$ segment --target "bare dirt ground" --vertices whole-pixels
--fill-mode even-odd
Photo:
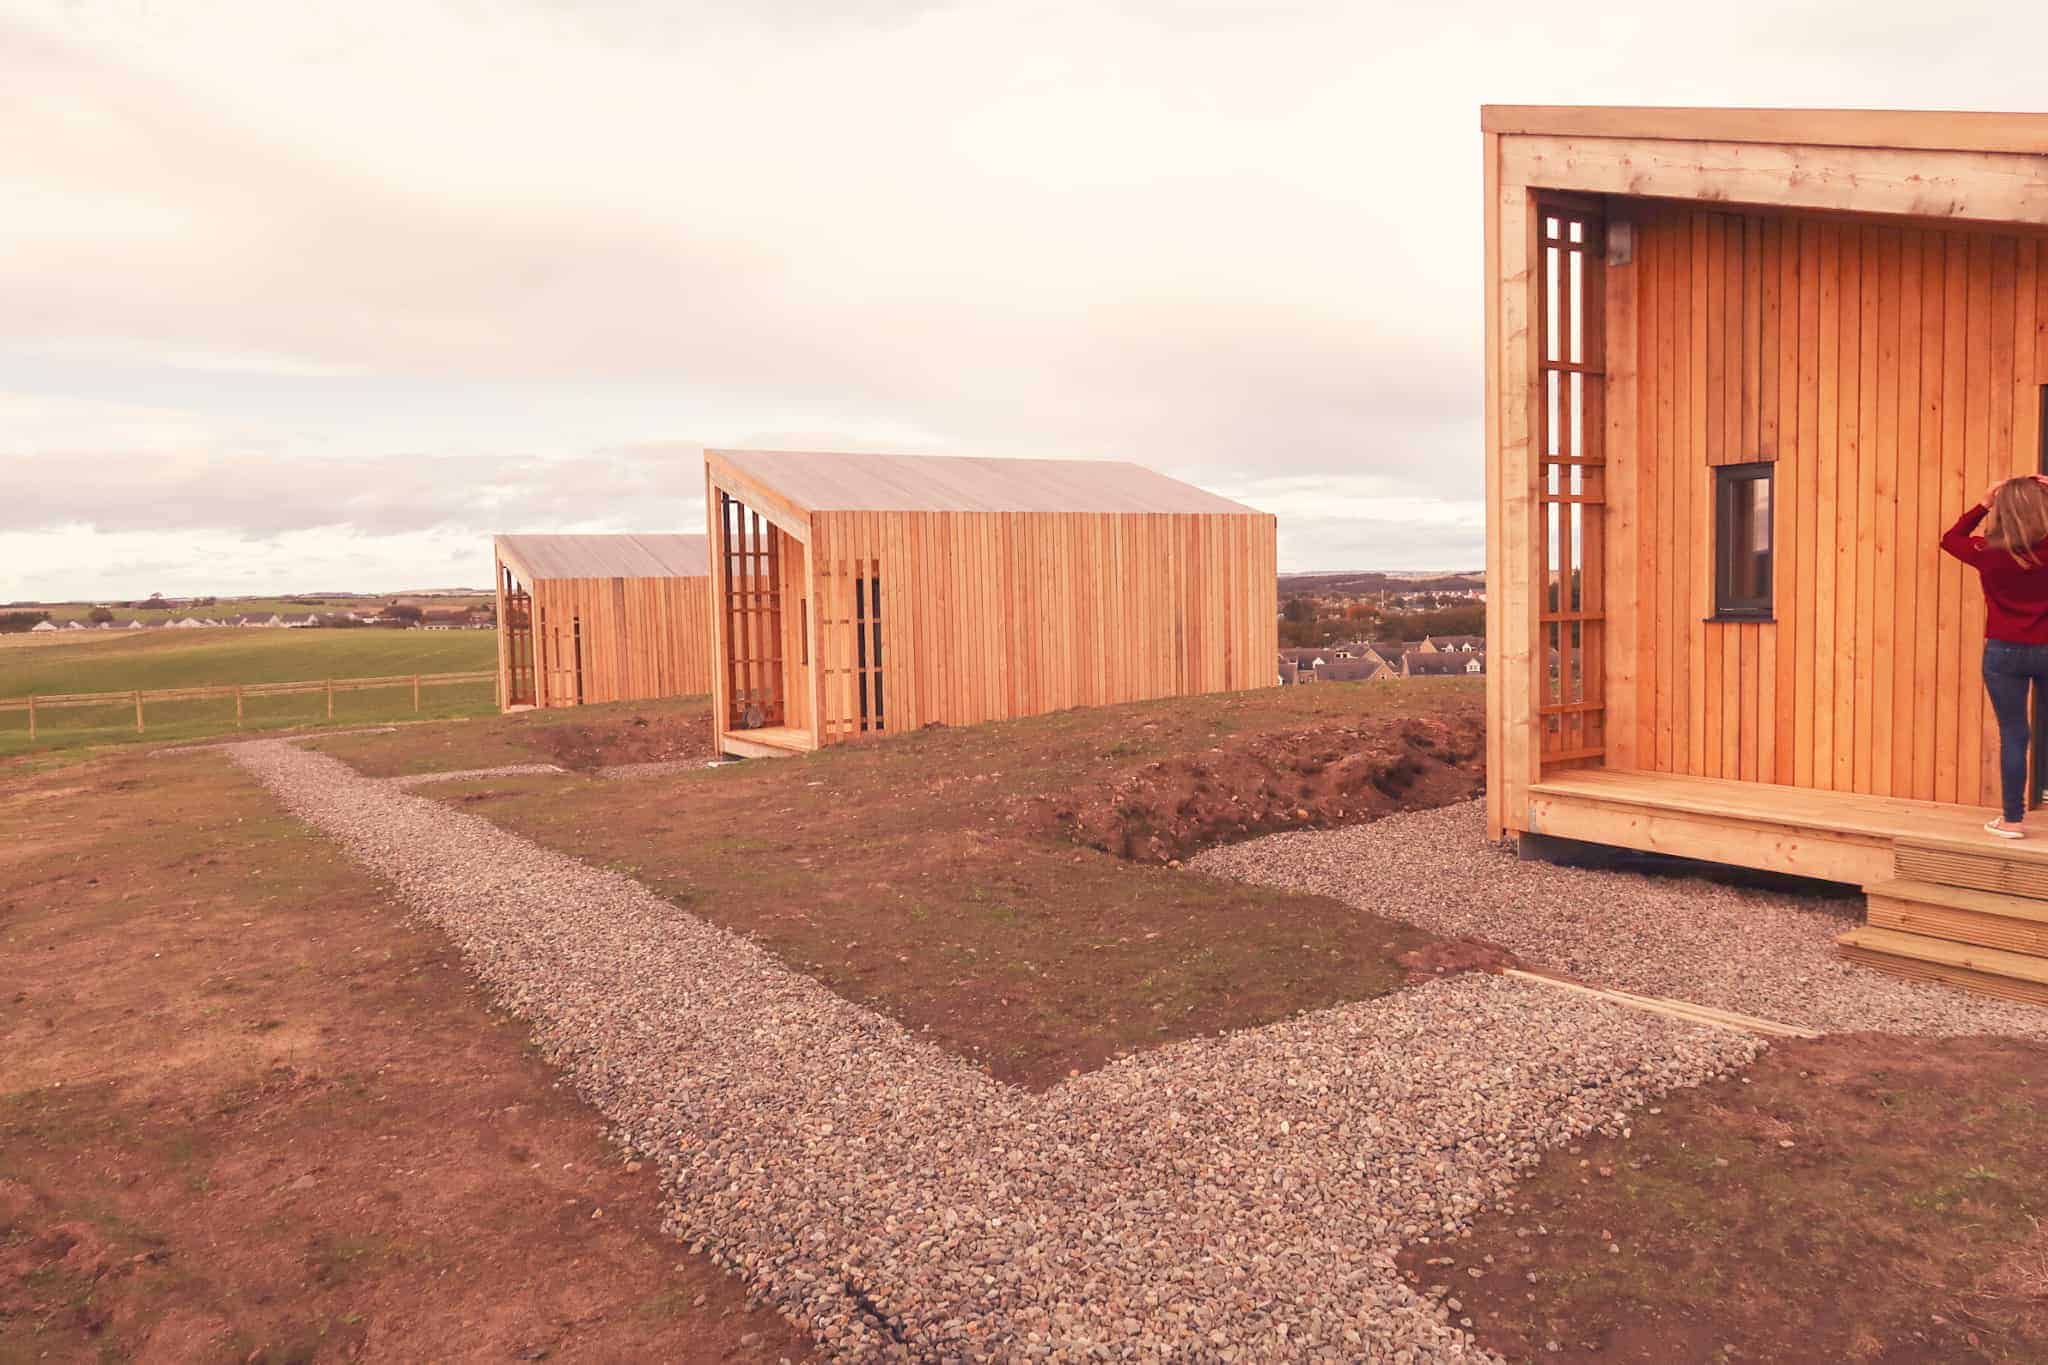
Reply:
[[[401,917],[382,889],[218,753],[130,754],[6,782],[0,798],[0,1200],[0,1360],[751,1359],[802,1355],[807,1347],[777,1315],[749,1311],[737,1284],[665,1236],[655,1172],[631,1169],[599,1132],[599,1119],[530,1048],[526,1026],[490,1009],[441,933]]]
[[[1483,731],[1479,716],[1455,708],[1444,715],[1407,717],[1390,724],[1381,717],[1331,720],[1310,728],[1232,736],[1204,750],[1175,755],[1057,796],[1038,797],[1033,804],[1064,835],[1087,846],[1141,861],[1173,862],[1217,844],[1277,831],[1360,823],[1394,811],[1447,805],[1471,798],[1482,786]]]
[[[370,776],[409,776],[428,772],[544,762],[584,773],[615,765],[679,761],[707,761],[713,757],[707,702],[699,696],[568,709],[527,711],[501,717],[403,726],[391,736],[347,735],[316,740],[311,747],[335,755]]]
[[[1550,1154],[1516,1194],[1513,1213],[1487,1213],[1467,1238],[1408,1248],[1399,1259],[1412,1283],[1453,1302],[1452,1317],[1471,1321],[1482,1344],[1515,1359],[1655,1363],[1685,1361],[2039,1362],[2048,1356],[2048,1047],[1993,1038],[1916,1039],[1844,1034],[1811,1042],[1778,1042],[1738,1080],[1675,1093],[1634,1119],[1631,1137],[1596,1137]]]
[[[548,775],[440,783],[419,790],[574,857],[635,876],[690,912],[751,937],[790,966],[988,1066],[998,1079],[1038,1089],[1132,1051],[1382,994],[1415,979],[1497,961],[1456,941],[1320,897],[1189,875],[1161,865],[1150,841],[1182,849],[1253,826],[1367,820],[1397,804],[1462,799],[1477,786],[1478,688],[1457,682],[1407,687],[1330,685],[1071,712],[1001,725],[934,730],[808,756],[602,783]],[[317,746],[378,776],[424,752],[406,734],[358,736]],[[486,751],[465,736],[447,766],[472,767]],[[1103,849],[1136,850],[1142,863]]]

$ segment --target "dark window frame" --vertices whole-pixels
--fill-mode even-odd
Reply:
[[[1755,461],[1714,466],[1714,611],[1710,620],[1743,622],[1774,621],[1775,559],[1775,494],[1773,461]],[[1769,499],[1768,540],[1762,556],[1763,592],[1757,597],[1737,597],[1734,592],[1734,569],[1733,558],[1737,495],[1742,484],[1764,483],[1764,496]]]

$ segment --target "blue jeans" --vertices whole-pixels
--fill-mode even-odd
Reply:
[[[2031,740],[2028,687],[2048,688],[2048,645],[2031,645],[1993,639],[1986,642],[1982,665],[1983,682],[1990,698],[2000,733],[2000,771],[2004,819],[2017,823],[2024,817],[2027,761]]]

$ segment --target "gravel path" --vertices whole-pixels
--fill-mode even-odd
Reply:
[[[1512,851],[1484,839],[1483,802],[1472,802],[1341,829],[1282,834],[1203,852],[1189,866],[1214,875],[1320,893],[1445,934],[1478,936],[1501,944],[1528,961],[1604,986],[1682,999],[1827,1031],[1874,1031],[1918,1035],[1997,1034],[2048,1039],[2048,1011],[1889,976],[1841,961],[1833,941],[1854,922],[1854,903],[1735,888],[1692,877],[1659,877],[1521,861]]]
[[[390,786],[404,788],[442,782],[496,777],[550,774],[564,774],[567,770],[555,764],[537,762],[508,764],[465,770],[451,770],[409,774],[383,779]]]
[[[1489,1358],[1395,1273],[1390,1258],[1404,1243],[1457,1228],[1478,1208],[1498,1204],[1543,1148],[1623,1124],[1632,1106],[1748,1062],[1761,1044],[1505,978],[1470,975],[1252,1030],[1163,1047],[1034,1095],[1013,1089],[619,876],[552,854],[481,819],[359,776],[336,760],[275,741],[244,744],[232,756],[452,936],[501,1002],[532,1020],[542,1046],[633,1145],[662,1163],[678,1235],[716,1257],[815,1336],[829,1358],[1467,1361]]]

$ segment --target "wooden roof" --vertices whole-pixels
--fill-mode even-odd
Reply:
[[[1926,150],[2048,154],[2048,114],[2032,113],[1808,109],[1485,105],[1481,112],[1482,131],[1499,134]]]
[[[630,578],[697,577],[709,575],[707,540],[704,535],[655,535],[637,534],[591,535],[512,534],[494,537],[498,554],[526,583],[559,578]]]
[[[949,457],[785,451],[709,450],[706,456],[806,512],[866,511],[945,512],[1260,514],[1255,509],[1132,463],[1110,461]]]

